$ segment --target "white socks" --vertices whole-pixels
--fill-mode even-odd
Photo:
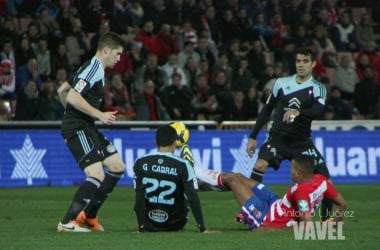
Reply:
[[[213,186],[223,186],[222,179],[222,173],[214,170],[206,169],[195,166],[194,167],[195,173],[198,180],[206,183]]]

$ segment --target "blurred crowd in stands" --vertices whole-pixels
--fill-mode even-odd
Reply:
[[[310,46],[318,56],[313,76],[327,86],[328,94],[325,113],[321,119],[332,120],[359,119],[380,119],[380,61],[379,46],[380,10],[376,0],[227,0],[23,0],[0,0],[0,120],[60,120],[64,112],[55,90],[83,63],[94,55],[98,38],[107,31],[118,32],[125,41],[125,49],[119,62],[111,69],[106,70],[104,110],[118,110],[118,120],[154,121],[159,120],[191,120],[240,121],[255,120],[277,77],[295,73],[293,51],[299,46]]]

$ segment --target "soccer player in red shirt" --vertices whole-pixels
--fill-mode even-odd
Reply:
[[[285,195],[281,198],[263,184],[238,173],[220,173],[208,169],[207,174],[203,174],[198,168],[194,167],[198,179],[210,184],[215,184],[215,180],[219,186],[223,186],[232,191],[241,207],[241,211],[235,218],[239,221],[248,225],[251,230],[283,230],[287,228],[291,228],[293,224],[302,221],[312,221],[313,217],[323,198],[329,198],[334,202],[336,209],[331,217],[336,221],[342,221],[346,203],[342,196],[328,179],[322,175],[318,174],[314,174],[314,159],[309,156],[303,155],[295,156],[291,161],[291,176],[295,184],[287,191]]]

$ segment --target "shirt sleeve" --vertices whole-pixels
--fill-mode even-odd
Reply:
[[[139,231],[144,231],[145,215],[145,191],[143,183],[142,185],[142,180],[140,175],[139,174],[138,167],[135,163],[134,169],[134,173],[135,173],[133,181],[134,182],[135,196],[135,201],[134,210],[136,214],[138,225]]]
[[[263,126],[269,121],[272,112],[276,104],[276,98],[278,94],[278,85],[277,81],[276,81],[271,94],[268,98],[265,104],[258,117],[255,125],[251,132],[250,137],[250,138],[255,139]]]
[[[314,98],[314,102],[312,107],[307,109],[301,109],[300,112],[303,115],[310,116],[308,117],[315,118],[320,117],[323,113],[326,100],[326,87],[321,84],[315,84],[314,89],[313,87]]]
[[[188,175],[184,181],[184,190],[189,203],[191,209],[198,226],[199,230],[202,232],[206,230],[204,222],[202,210],[200,200],[197,193],[195,187],[194,189],[194,184],[193,179],[195,176],[192,178],[189,176],[193,176],[193,174],[188,172],[189,173]]]

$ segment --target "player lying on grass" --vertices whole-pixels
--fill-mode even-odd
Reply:
[[[334,221],[341,221],[346,207],[346,202],[327,178],[319,174],[314,174],[315,167],[313,158],[303,155],[292,158],[291,165],[291,176],[295,184],[287,191],[285,195],[281,198],[263,184],[237,173],[222,173],[212,170],[205,170],[195,166],[194,168],[198,179],[212,186],[222,186],[232,191],[241,208],[240,213],[234,218],[238,221],[248,225],[251,230],[271,231],[282,230],[292,227],[293,224],[302,221],[312,221],[315,212],[318,208],[324,198],[330,198],[335,204],[336,208]],[[187,145],[181,148],[181,156],[193,163],[191,152]]]

